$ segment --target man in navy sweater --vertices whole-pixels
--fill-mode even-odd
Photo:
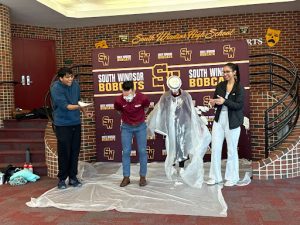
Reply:
[[[57,75],[58,79],[51,87],[51,95],[53,106],[53,117],[56,133],[57,140],[58,162],[59,171],[57,175],[59,179],[58,186],[59,189],[63,189],[67,188],[65,181],[69,177],[69,185],[76,187],[82,186],[81,182],[77,179],[78,156],[79,157],[81,138],[81,128],[80,111],[86,112],[83,108],[78,105],[78,101],[80,100],[80,88],[78,82],[74,81],[74,76],[72,73],[71,69],[65,67],[60,69],[59,70]]]

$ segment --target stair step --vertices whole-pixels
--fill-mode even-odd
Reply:
[[[10,120],[5,120],[3,121],[4,125],[4,128],[45,128],[48,121],[47,119],[32,119],[22,120],[8,119]]]
[[[9,164],[18,163],[24,163],[26,159],[25,156],[25,150],[22,151],[18,150],[11,150],[13,151],[8,150],[2,151],[1,149],[0,154],[0,163],[5,163]],[[45,151],[30,151],[30,160],[32,163],[45,162]]]
[[[0,139],[0,151],[9,149],[10,150],[24,150],[29,147],[31,151],[32,150],[44,150],[45,148],[44,138],[34,139],[25,139],[7,138],[5,139]]]
[[[0,139],[15,138],[23,138],[29,139],[38,138],[44,138],[45,134],[45,129],[43,128],[3,128],[1,129],[0,130]]]
[[[39,175],[39,176],[43,176],[47,175],[47,165],[43,162],[38,162],[40,163],[35,163],[31,164],[33,165],[33,173]],[[10,164],[16,167],[23,168],[24,162],[22,163],[0,163],[0,170],[2,171]]]

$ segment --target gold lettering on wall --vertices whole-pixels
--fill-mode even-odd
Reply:
[[[179,33],[173,34],[172,35],[170,31],[165,31],[155,34],[147,35],[139,34],[135,36],[132,40],[132,44],[138,44],[144,42],[161,42],[173,40],[198,40],[202,38],[205,39],[211,39],[219,37],[225,37],[234,35],[235,29],[227,30],[227,31],[215,29],[211,29],[207,31],[201,31],[197,29],[195,29],[184,33]]]

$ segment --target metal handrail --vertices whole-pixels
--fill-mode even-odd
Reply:
[[[250,67],[260,68],[259,72],[250,73],[250,76],[269,75],[267,80],[251,82],[249,84],[268,84],[271,92],[275,86],[285,93],[278,101],[263,112],[265,113],[265,157],[267,158],[270,151],[271,151],[285,140],[292,131],[296,125],[299,117],[300,106],[299,89],[299,76],[298,71],[293,62],[283,56],[273,53],[268,54],[251,55],[250,58],[257,58],[260,63],[250,63]],[[278,59],[286,64],[288,66],[273,62]],[[273,77],[280,78],[281,83],[276,81]],[[288,74],[288,77],[282,77],[282,73]],[[290,100],[288,104],[284,104],[286,100]],[[272,112],[278,108],[278,112]],[[267,71],[263,70],[267,67]],[[281,72],[276,72],[276,70]]]
[[[21,83],[17,81],[0,81],[0,85],[7,84],[11,84],[16,85]]]

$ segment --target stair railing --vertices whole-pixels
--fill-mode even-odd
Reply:
[[[250,73],[250,78],[254,75],[257,81],[250,82],[251,85],[259,85],[263,84],[268,86],[268,90],[276,94],[275,99],[278,101],[265,110],[264,115],[265,148],[265,157],[267,158],[271,150],[273,150],[286,139],[293,130],[297,123],[299,116],[300,99],[299,98],[299,76],[297,68],[289,59],[277,54],[272,53],[270,54],[262,54],[249,56],[251,60],[250,64],[250,68],[255,71]]]

